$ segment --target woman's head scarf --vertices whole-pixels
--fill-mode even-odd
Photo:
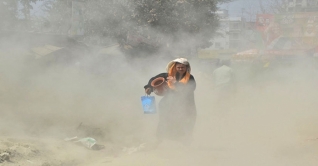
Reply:
[[[187,66],[187,70],[184,77],[178,82],[180,82],[184,84],[188,83],[190,76],[191,68],[190,64],[187,59],[183,58],[178,58],[168,63],[167,68],[166,67],[168,74],[168,76],[176,77],[177,72],[176,67],[175,67],[177,63],[183,64]],[[173,89],[174,89],[174,85],[172,83],[168,82],[168,86]]]
[[[191,70],[190,64],[187,59],[183,58],[178,58],[174,60],[170,62],[169,62],[166,68],[167,72],[169,72],[169,69],[174,65],[177,63],[180,63],[185,65],[189,68],[187,68],[187,72],[189,72],[190,74]]]

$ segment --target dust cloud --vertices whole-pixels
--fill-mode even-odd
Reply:
[[[73,149],[59,154],[57,158],[64,159],[62,155],[69,155],[82,162],[72,164],[79,165],[84,163],[94,165],[101,165],[107,155],[97,154],[92,155],[88,152],[80,152],[78,156],[72,154],[76,151],[81,151],[79,147],[70,147],[61,141],[67,137],[79,136],[77,128],[81,123],[100,142],[113,147],[128,147],[154,141],[157,122],[157,115],[143,115],[140,98],[144,93],[143,87],[152,76],[165,71],[165,66],[172,59],[152,57],[129,59],[123,55],[109,57],[113,63],[105,62],[102,66],[100,59],[96,59],[91,55],[76,62],[66,65],[55,64],[50,66],[43,66],[29,61],[25,53],[27,46],[12,45],[5,43],[2,48],[0,64],[1,72],[1,136],[6,137],[30,138],[34,140],[46,140],[47,148],[56,144],[63,144],[67,148]],[[166,141],[156,149],[152,151],[140,152],[116,158],[109,164],[116,165],[168,165],[287,165],[317,165],[317,132],[318,104],[314,101],[317,97],[317,68],[310,61],[303,64],[283,65],[271,68],[258,75],[253,75],[251,66],[233,63],[232,67],[236,73],[237,83],[237,90],[232,99],[227,102],[229,109],[225,111],[220,109],[217,105],[210,74],[216,66],[204,63],[194,58],[189,58],[197,85],[195,96],[198,116],[194,136],[195,140],[190,148],[184,147],[178,142]],[[156,96],[157,102],[161,98]],[[100,129],[94,133],[95,128]],[[94,160],[86,157],[91,156]]]
[[[105,57],[97,56],[94,51],[85,54],[80,58],[65,64],[59,62],[47,65],[29,53],[31,46],[27,43],[20,44],[18,37],[12,37],[0,42],[0,106],[1,110],[0,123],[0,150],[10,145],[13,149],[12,153],[21,154],[15,157],[22,158],[19,165],[137,165],[171,165],[175,166],[212,165],[230,166],[235,165],[256,166],[298,166],[302,165],[311,166],[316,166],[318,162],[317,156],[318,152],[318,104],[316,100],[318,96],[318,77],[317,66],[310,60],[301,62],[297,61],[286,64],[276,64],[256,73],[252,65],[233,62],[231,66],[235,72],[237,81],[237,89],[231,98],[222,105],[218,104],[211,78],[212,72],[218,66],[193,57],[187,57],[192,67],[192,74],[196,80],[197,86],[195,93],[197,112],[197,119],[194,131],[194,141],[191,147],[184,147],[180,143],[167,140],[156,149],[149,151],[137,151],[129,155],[121,151],[126,147],[137,147],[154,141],[158,118],[158,114],[150,115],[143,114],[140,97],[145,95],[143,87],[152,76],[164,72],[168,62],[177,57],[185,57],[184,47],[174,49],[172,58],[162,54],[146,57],[131,58],[119,53]],[[96,138],[97,142],[105,145],[105,150],[93,151],[64,141],[65,138],[70,138],[75,136]],[[185,40],[191,46],[191,40]],[[9,162],[4,165],[16,165]],[[155,96],[158,103],[160,96]],[[69,56],[65,52],[62,56]]]

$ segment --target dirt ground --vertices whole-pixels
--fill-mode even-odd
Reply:
[[[197,108],[197,122],[195,128],[193,144],[189,147],[169,140],[165,141],[156,149],[147,149],[155,139],[155,132],[158,119],[158,115],[144,115],[141,107],[140,96],[144,95],[143,86],[151,76],[164,69],[159,62],[157,68],[146,70],[142,67],[122,66],[124,70],[98,76],[74,67],[70,67],[65,69],[55,68],[40,72],[28,71],[23,67],[14,67],[9,71],[4,69],[11,63],[2,63],[0,105],[1,109],[0,126],[0,165],[7,166],[15,165],[26,166],[103,166],[107,165],[116,166],[175,166],[179,165],[188,166],[198,165],[203,166],[217,165],[222,166],[242,165],[247,166],[318,166],[318,116],[317,72],[315,68],[285,68],[274,70],[266,76],[262,75],[260,80],[253,82],[246,76],[247,70],[236,70],[239,78],[238,88],[232,99],[226,102],[225,107],[218,107],[209,74],[199,70],[200,64],[193,64],[193,74],[197,82],[197,88],[195,92]],[[106,148],[99,150],[92,150],[80,144],[64,140],[75,136],[96,138],[98,144],[102,144]],[[157,102],[161,99],[156,96]]]

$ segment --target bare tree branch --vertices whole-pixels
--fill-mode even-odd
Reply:
[[[259,2],[259,5],[262,13],[265,14],[266,12],[266,11],[263,5],[262,0],[257,1]]]

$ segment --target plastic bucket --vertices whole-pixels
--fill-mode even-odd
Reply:
[[[155,97],[153,96],[143,96],[141,97],[142,107],[145,115],[146,114],[155,114],[156,112],[156,108]]]

